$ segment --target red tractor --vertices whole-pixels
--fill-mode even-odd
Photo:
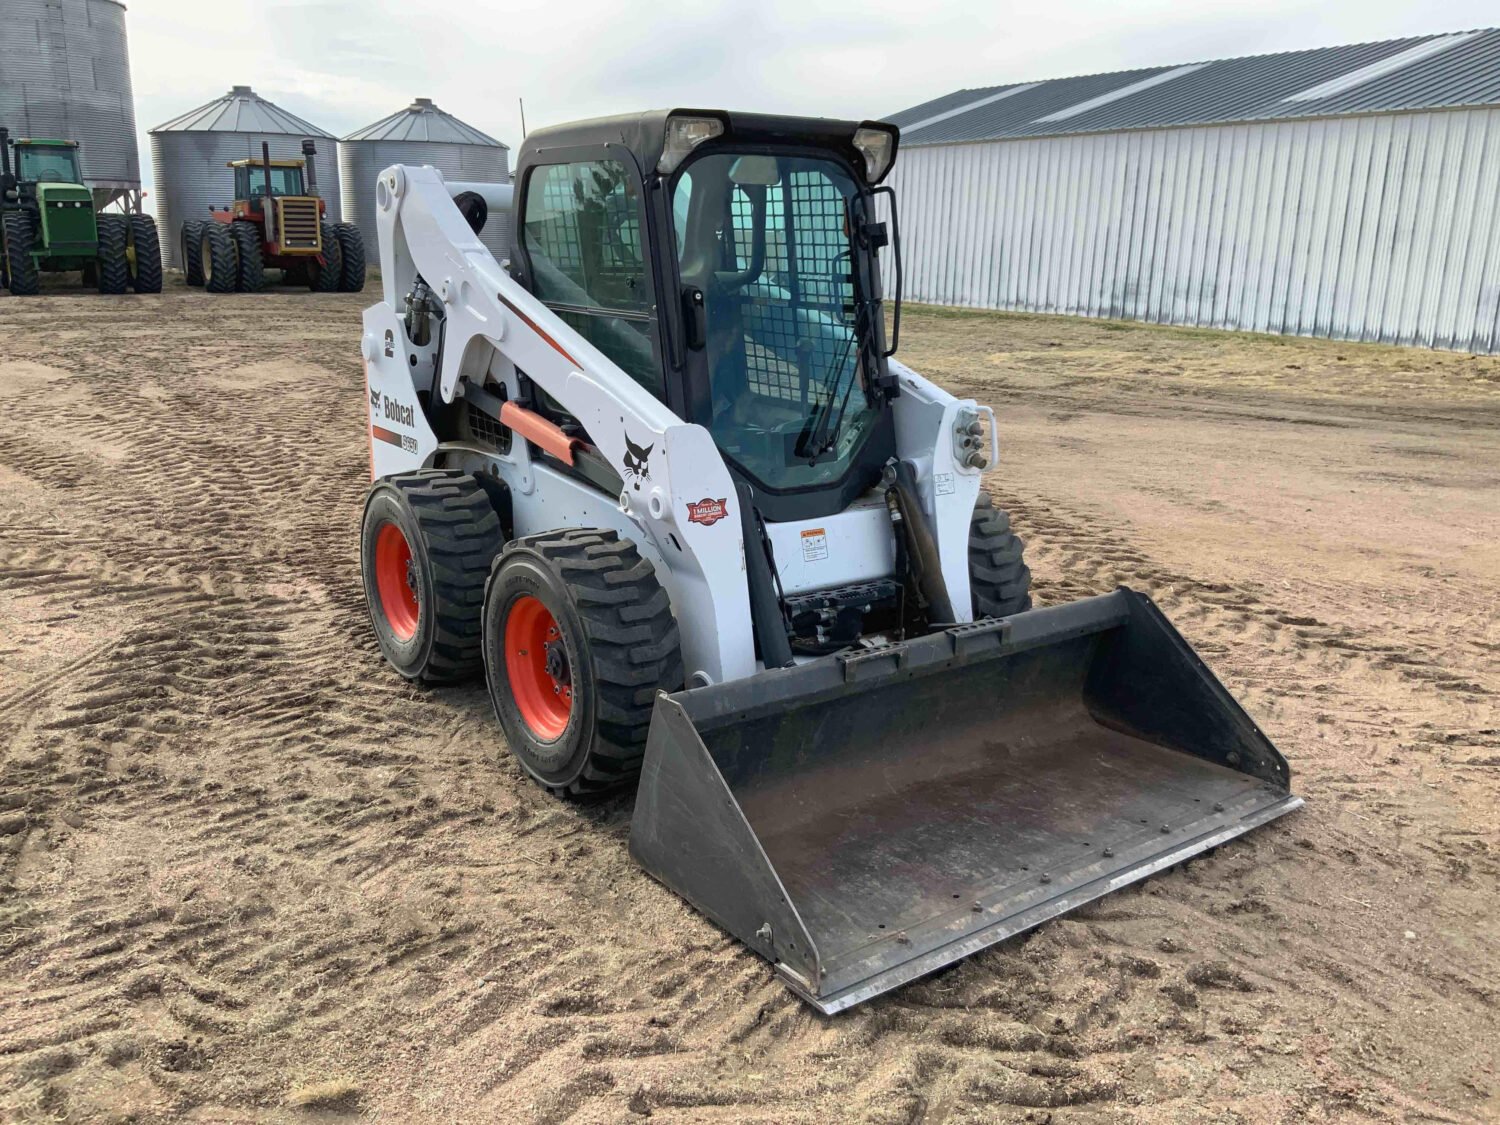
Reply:
[[[310,139],[302,141],[303,160],[271,159],[268,144],[262,144],[262,158],[231,161],[235,176],[235,201],[220,211],[210,205],[211,221],[183,223],[180,242],[187,283],[217,293],[258,291],[264,286],[266,267],[280,268],[285,284],[305,283],[314,292],[358,292],[364,288],[366,267],[364,246],[359,230],[351,223],[331,223],[326,218],[326,203],[318,196],[315,163],[316,147]]]

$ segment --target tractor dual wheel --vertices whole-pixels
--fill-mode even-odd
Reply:
[[[971,593],[975,618],[991,617],[999,618],[1031,609],[1031,573],[1024,560],[1024,542],[1012,531],[1009,512],[994,507],[990,495],[981,494],[972,516],[968,549]]]
[[[96,219],[98,240],[96,281],[98,292],[108,295],[118,295],[126,293],[130,287],[131,271],[129,259],[129,218],[122,214],[99,214]]]
[[[158,233],[154,218],[143,214],[130,214],[128,218],[128,240],[127,258],[131,286],[138,294],[156,294],[162,292],[164,279],[161,250]]]
[[[650,562],[642,558],[633,544],[609,530],[570,529],[515,539],[496,560],[484,597],[483,648],[486,681],[493,707],[511,748],[526,772],[549,790],[570,797],[592,796],[631,785],[638,776],[657,691],[679,691],[685,682],[679,635],[668,598]]]
[[[208,292],[218,294],[234,292],[238,286],[239,265],[236,244],[226,224],[215,221],[203,223],[199,247],[200,268],[204,279],[204,286]]]
[[[246,221],[235,221],[228,226],[235,244],[238,262],[237,290],[243,292],[259,292],[265,286],[264,259],[261,228],[254,223]]]
[[[480,637],[482,603],[492,561],[504,544],[504,531],[488,495],[472,475],[455,470],[422,470],[376,481],[367,497],[361,537],[361,566],[367,606],[382,653],[405,678],[431,683],[455,682],[478,674],[481,668]]]
[[[201,258],[201,243],[204,223],[196,221],[189,221],[182,224],[179,241],[179,264],[184,274],[185,282],[188,286],[200,288],[204,286],[204,277]]]
[[[40,294],[40,280],[35,261],[32,255],[35,237],[30,215],[23,211],[7,211],[0,218],[0,232],[3,236],[3,246],[7,287],[14,296],[31,296]]]
[[[341,262],[341,278],[338,290],[344,292],[360,292],[364,289],[366,278],[366,251],[361,233],[353,223],[337,223],[334,228],[340,250]]]
[[[333,223],[325,221],[321,223],[322,261],[311,259],[306,264],[309,288],[315,292],[337,292],[342,284],[343,264],[340,243]]]

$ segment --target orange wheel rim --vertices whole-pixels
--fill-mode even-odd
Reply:
[[[573,704],[570,667],[561,632],[553,615],[539,599],[524,595],[513,603],[506,620],[504,637],[506,670],[512,696],[523,721],[535,737],[546,742],[559,738],[567,727]]]
[[[416,633],[420,615],[420,605],[417,593],[417,576],[411,548],[400,528],[395,523],[385,522],[379,529],[375,543],[374,564],[377,591],[382,611],[394,635],[402,641],[410,640]]]

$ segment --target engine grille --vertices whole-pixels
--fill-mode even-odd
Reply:
[[[277,201],[277,215],[280,228],[278,242],[283,250],[321,251],[320,225],[317,199],[309,197],[284,197]]]
[[[501,453],[509,452],[512,440],[512,431],[470,402],[467,411],[467,421],[468,436],[474,441],[492,446]]]

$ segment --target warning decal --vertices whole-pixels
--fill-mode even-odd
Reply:
[[[829,553],[826,532],[822,527],[801,531],[801,540],[802,558],[807,562],[824,560],[829,557]]]

